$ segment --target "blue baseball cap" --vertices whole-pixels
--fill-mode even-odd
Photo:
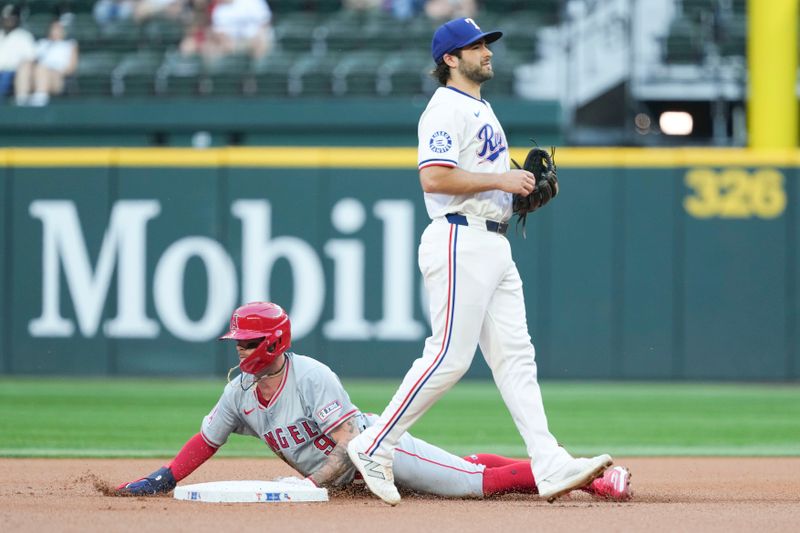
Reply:
[[[485,39],[488,44],[501,38],[503,34],[499,31],[483,32],[474,20],[470,18],[460,18],[446,22],[438,28],[434,34],[431,47],[433,59],[437,64],[442,61],[444,55],[469,45],[481,39]]]

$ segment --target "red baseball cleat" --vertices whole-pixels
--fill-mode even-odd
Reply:
[[[602,476],[596,479],[588,486],[583,490],[599,498],[614,501],[627,501],[631,499],[632,495],[632,490],[630,487],[630,480],[631,476],[630,472],[627,468],[620,466],[615,466],[606,470]]]

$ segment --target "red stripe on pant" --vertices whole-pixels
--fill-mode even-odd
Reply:
[[[410,402],[410,398],[414,395],[416,391],[436,366],[439,360],[444,354],[448,345],[448,334],[453,329],[450,327],[451,307],[453,299],[454,288],[453,277],[454,233],[457,229],[456,225],[451,224],[449,237],[448,250],[448,295],[442,344],[439,352],[431,364],[420,377],[408,393],[399,407],[392,416],[367,449],[366,454],[371,456],[377,449],[380,442],[388,433],[395,424],[398,417],[405,409]]]

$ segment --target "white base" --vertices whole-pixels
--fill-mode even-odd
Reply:
[[[220,481],[177,486],[174,490],[174,499],[193,501],[214,502],[276,503],[295,502],[309,502],[328,501],[328,494],[327,489],[323,488],[300,486],[296,484],[277,481],[242,480],[244,481]]]

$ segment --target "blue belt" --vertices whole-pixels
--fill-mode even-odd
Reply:
[[[484,220],[485,224],[485,230],[490,232],[497,233],[504,235],[507,233],[508,228],[508,224],[489,220]],[[451,213],[445,215],[445,217],[449,223],[466,226],[470,225],[466,216],[459,214]]]

